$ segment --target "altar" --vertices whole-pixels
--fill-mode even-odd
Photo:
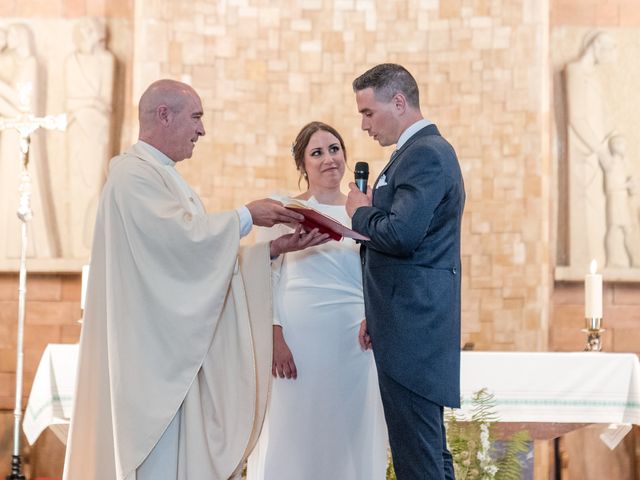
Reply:
[[[502,425],[516,429],[527,429],[533,439],[552,439],[576,428],[590,424],[603,424],[601,439],[612,449],[630,429],[632,424],[640,424],[640,362],[636,354],[591,352],[466,352],[461,355],[461,384],[462,406],[459,414],[470,416],[471,400],[474,394],[484,388],[495,397],[495,412]],[[77,344],[49,344],[45,349],[36,373],[24,417],[23,429],[29,443],[33,444],[45,428],[50,427],[64,443],[71,415],[78,350]]]
[[[611,449],[631,430],[631,424],[640,424],[640,362],[637,355],[627,353],[579,352],[462,352],[461,377],[462,413],[469,416],[472,395],[483,388],[495,396],[497,418],[501,424],[514,430],[527,429],[533,439],[552,439],[577,428],[591,424],[603,424],[601,439]]]
[[[72,411],[78,353],[78,344],[48,344],[44,351],[36,371],[28,401],[24,414],[22,428],[28,442],[32,446],[43,431],[48,427],[65,445]]]

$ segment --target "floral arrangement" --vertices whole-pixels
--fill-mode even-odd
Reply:
[[[495,397],[483,389],[474,394],[472,398],[472,416],[470,421],[463,419],[452,409],[447,409],[445,416],[447,427],[447,439],[449,448],[453,457],[455,476],[456,480],[520,480],[522,472],[521,455],[529,450],[529,434],[525,431],[516,432],[510,438],[499,442],[495,437],[494,427],[498,419],[495,413]],[[391,460],[387,469],[387,480],[396,480]]]
[[[461,421],[454,410],[448,410],[446,416],[448,444],[453,457],[456,480],[519,480],[521,476],[522,465],[519,456],[529,450],[529,434],[525,431],[517,432],[503,442],[498,442],[495,437],[494,432],[495,423],[499,420],[495,412],[495,397],[483,388],[472,396],[471,421]],[[501,444],[500,448],[496,447]]]

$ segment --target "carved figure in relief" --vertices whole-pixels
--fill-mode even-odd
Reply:
[[[69,121],[67,131],[67,156],[68,160],[70,193],[69,212],[71,239],[70,244],[72,257],[89,257],[90,250],[99,194],[106,175],[106,166],[112,154],[111,145],[112,108],[115,60],[113,54],[106,49],[106,28],[103,21],[93,18],[80,20],[74,27],[73,36],[75,51],[67,57],[65,64],[66,108]]]
[[[578,59],[568,64],[565,71],[567,92],[569,172],[570,184],[570,265],[586,266],[593,257],[601,264],[605,264],[606,208],[606,200],[603,184],[603,173],[599,159],[604,155],[608,155],[608,139],[614,128],[608,108],[605,92],[605,85],[601,82],[598,69],[601,65],[616,62],[616,43],[611,36],[603,32],[594,32],[585,37],[583,49]]]
[[[6,117],[16,115],[18,112],[14,105],[14,102],[10,100],[15,94],[14,90],[11,84],[11,71],[12,55],[8,47],[8,33],[6,28],[0,27],[0,115]]]
[[[632,174],[631,166],[626,156],[626,145],[624,137],[615,133],[608,139],[608,154],[600,155],[600,161],[604,174],[604,182],[606,197],[607,226],[606,241],[606,266],[611,267],[619,267],[640,266],[640,244],[637,237],[638,229],[638,222],[633,213],[631,200],[636,188]]]
[[[32,31],[24,24],[11,24],[6,29],[6,36],[0,34],[0,117],[11,118],[24,113],[41,114],[41,86],[37,60],[34,52]],[[31,204],[34,218],[28,223],[29,233],[28,256],[40,258],[60,257],[60,244],[50,181],[49,168],[46,153],[44,131],[36,131],[31,137],[29,170],[32,181]],[[0,258],[11,259],[20,257],[20,222],[16,215],[19,180],[22,169],[18,132],[12,129],[5,129],[0,134]]]

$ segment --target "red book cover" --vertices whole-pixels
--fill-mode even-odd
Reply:
[[[370,240],[369,237],[363,235],[349,228],[338,221],[306,205],[299,203],[294,200],[289,200],[285,207],[303,215],[305,219],[302,223],[305,230],[309,231],[317,227],[320,233],[327,233],[334,240],[338,241],[345,237],[357,240]]]

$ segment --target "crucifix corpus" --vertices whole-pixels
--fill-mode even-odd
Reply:
[[[66,130],[66,114],[52,115],[38,117],[30,112],[29,99],[32,87],[30,83],[20,86],[19,95],[20,114],[13,118],[0,118],[0,131],[11,129],[18,131],[20,138],[20,146],[22,169],[19,187],[19,202],[17,215],[21,222],[21,252],[19,276],[19,289],[17,343],[16,376],[13,449],[10,474],[6,476],[6,480],[25,480],[25,476],[21,474],[20,441],[20,429],[22,414],[23,357],[24,324],[26,292],[26,259],[28,240],[27,224],[32,219],[31,200],[31,178],[28,170],[31,135],[37,130],[41,128],[49,130]]]

